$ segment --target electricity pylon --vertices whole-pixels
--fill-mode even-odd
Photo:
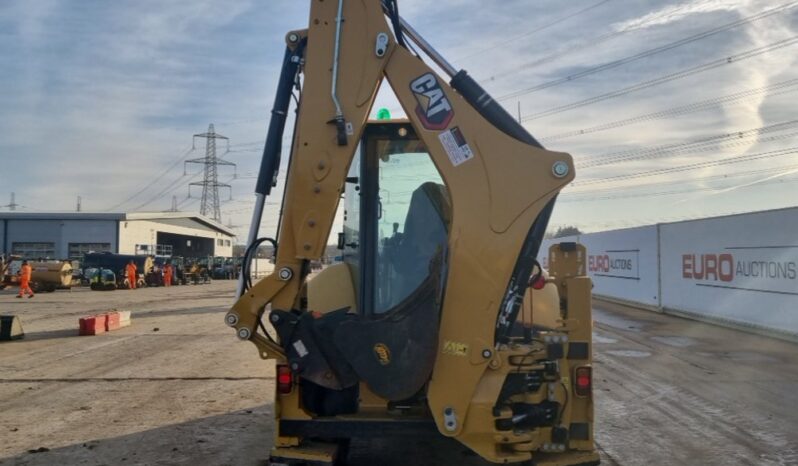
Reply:
[[[219,183],[218,178],[218,165],[234,166],[234,177],[235,175],[235,164],[217,157],[216,139],[226,140],[227,146],[226,152],[229,152],[229,138],[219,134],[215,133],[214,125],[210,124],[207,133],[195,134],[193,137],[192,143],[198,138],[206,138],[206,152],[205,157],[188,160],[184,163],[198,163],[204,165],[203,173],[204,175],[202,182],[197,182],[189,183],[189,197],[191,194],[191,186],[202,186],[202,193],[200,211],[201,215],[209,217],[221,223],[222,219],[221,214],[219,192],[219,188],[226,188],[230,189],[230,195],[232,198],[232,189],[231,185],[224,183]]]

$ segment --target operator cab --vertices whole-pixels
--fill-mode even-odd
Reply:
[[[424,144],[418,139],[412,126],[405,120],[380,120],[367,123],[359,149],[350,168],[345,191],[343,232],[339,244],[343,251],[343,259],[350,267],[360,312],[365,317],[376,317],[390,311],[417,289],[429,275],[434,260],[443,263],[451,220],[451,202],[443,181]]]
[[[310,413],[325,416],[358,412],[358,387],[364,382],[373,394],[387,401],[403,401],[423,395],[435,361],[443,290],[445,284],[448,235],[451,223],[451,201],[443,181],[430,156],[408,121],[379,121],[368,123],[347,177],[345,191],[343,232],[338,236],[344,262],[327,268],[308,281],[306,293],[309,313],[300,315],[273,310],[271,320],[287,347],[289,364],[300,375],[302,404]]]

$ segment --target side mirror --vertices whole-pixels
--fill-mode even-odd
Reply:
[[[337,249],[340,250],[344,250],[345,248],[345,236],[343,232],[339,232],[338,234]]]

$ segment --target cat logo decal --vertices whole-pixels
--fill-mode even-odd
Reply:
[[[452,107],[437,78],[431,73],[427,73],[415,79],[410,84],[410,88],[414,95],[417,101],[416,113],[425,129],[432,130],[442,130],[448,127],[454,115]]]
[[[391,360],[391,354],[388,346],[382,343],[376,343],[373,348],[374,354],[377,360],[381,365],[386,366],[390,364]]]

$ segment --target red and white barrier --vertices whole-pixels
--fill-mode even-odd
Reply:
[[[88,316],[79,319],[79,335],[83,336],[88,335],[97,335],[106,331],[106,322],[107,318],[105,314],[101,314],[99,315]]]
[[[79,319],[79,335],[83,336],[88,335],[95,335],[120,329],[131,325],[130,311],[110,311],[110,312],[84,317]]]
[[[117,311],[117,314],[119,314],[119,328],[121,328],[126,327],[131,325],[131,312],[129,311]]]

